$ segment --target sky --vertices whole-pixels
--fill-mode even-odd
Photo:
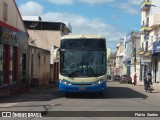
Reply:
[[[59,22],[69,22],[72,27],[72,34],[98,34],[102,35],[106,38],[107,44],[107,48],[111,48],[114,52],[116,45],[121,41],[119,40],[132,31],[140,31],[141,17],[141,0],[16,0],[19,9],[22,16],[41,16],[42,20],[46,21]]]

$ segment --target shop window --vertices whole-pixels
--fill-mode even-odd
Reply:
[[[3,73],[4,69],[4,57],[5,53],[4,55],[4,49],[3,45],[0,44],[0,86],[3,86],[4,84],[4,71]]]
[[[14,72],[14,68],[13,70],[14,66],[14,50],[12,46],[10,46],[10,63],[9,72],[10,70],[9,80],[10,82],[8,83],[12,84],[13,80]]]
[[[3,4],[3,20],[6,21],[7,21],[8,17],[7,18],[8,14],[8,6],[4,1]]]

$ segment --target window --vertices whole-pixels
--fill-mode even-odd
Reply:
[[[142,50],[144,50],[144,43],[142,43]]]
[[[146,21],[146,25],[148,28],[149,24],[149,17],[147,17]]]
[[[146,41],[146,51],[148,51],[148,41]]]
[[[8,13],[8,6],[4,1],[3,4],[3,20],[6,21],[7,21],[8,17],[6,16],[8,16],[7,11]]]

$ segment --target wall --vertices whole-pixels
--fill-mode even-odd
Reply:
[[[2,11],[1,13],[0,11],[0,22],[1,21],[6,23],[7,24],[19,29],[19,30],[24,31],[25,31],[25,29],[23,25],[23,23],[21,19],[21,17],[19,13],[20,12],[16,10],[18,10],[15,5],[14,0],[0,0],[0,10],[1,12]],[[8,17],[7,15],[8,19],[6,22],[4,21],[3,20],[3,6],[3,2],[7,3],[8,7]]]
[[[50,51],[45,50],[35,47],[31,46],[29,47],[30,53],[30,68],[29,72],[30,80],[30,82],[32,78],[38,78],[38,79],[40,83],[40,85],[47,84],[49,83],[50,77]],[[33,59],[33,64],[32,62]],[[33,69],[33,73],[32,71]]]
[[[51,31],[43,30],[28,30],[29,34],[31,38],[30,40],[35,40],[33,44],[31,44],[40,48],[49,50],[52,48],[50,47],[54,45],[58,47],[60,46],[60,40],[61,36],[60,31],[56,31],[50,30]]]
[[[17,33],[18,43],[18,50],[17,48],[18,54],[18,60],[15,61],[18,62],[18,66],[15,68],[18,69],[18,78],[20,75],[21,70],[22,72],[22,55],[25,54],[26,54],[26,61],[25,65],[26,71],[28,74],[29,64],[28,66],[29,61],[28,56],[29,58],[28,53],[28,35],[23,23],[22,18],[21,20],[21,16],[15,2],[15,0],[0,0],[0,23],[4,26],[10,27],[8,28],[14,31],[14,29]],[[3,3],[6,3],[7,5],[7,19],[5,22],[3,19]],[[16,81],[18,81],[17,79]]]

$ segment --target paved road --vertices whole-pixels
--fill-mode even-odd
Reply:
[[[46,115],[50,115],[54,114],[47,111],[160,111],[160,89],[156,88],[154,92],[152,93],[147,93],[143,90],[143,86],[135,86],[131,84],[121,84],[117,82],[108,82],[107,84],[108,88],[106,93],[104,97],[99,97],[99,95],[97,94],[71,94],[68,99],[65,97],[63,93],[59,93],[56,89],[50,88],[39,89],[35,90],[30,93],[15,97],[1,99],[0,106],[0,110],[3,111],[43,111],[45,117]],[[95,119],[97,120],[96,115],[95,113],[91,113],[89,114],[93,114],[94,118],[87,117],[87,119]],[[151,120],[151,119],[152,118],[144,118],[144,117],[140,119]],[[59,120],[64,119],[64,116],[63,118],[59,117],[55,119]],[[128,120],[130,119],[126,117],[122,119],[124,120]],[[78,117],[76,119],[79,120],[80,120],[84,118]],[[66,118],[65,116],[65,120],[69,119],[74,119],[76,118],[70,118]],[[108,118],[111,119],[120,119],[117,117],[113,118]],[[140,118],[135,117],[131,119],[136,119],[138,120]],[[98,119],[106,119],[102,117]],[[153,119],[160,119],[158,118],[154,117]],[[51,119],[49,117],[45,119]],[[70,113],[66,113],[64,114],[68,114]],[[17,119],[16,117],[15,120]]]

